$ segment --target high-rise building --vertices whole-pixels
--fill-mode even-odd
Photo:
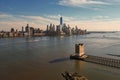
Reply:
[[[14,28],[11,28],[11,31],[12,33],[15,32]]]
[[[49,25],[47,25],[47,30],[46,30],[48,33],[49,29]]]
[[[22,25],[22,32],[24,32],[24,27]]]
[[[60,25],[62,25],[63,24],[63,20],[61,15],[60,20]]]
[[[27,24],[26,28],[25,26],[25,31],[28,32],[29,32],[29,24]]]

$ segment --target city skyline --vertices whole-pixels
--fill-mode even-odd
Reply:
[[[30,1],[26,0],[27,1],[21,0],[11,0],[13,1],[5,0],[1,0],[0,3],[0,30],[8,30],[12,27],[20,30],[21,28],[21,26],[26,26],[24,25],[29,24],[32,26],[37,28],[41,28],[45,30],[47,25],[51,23],[57,25],[59,24],[59,18],[61,15],[64,19],[64,23],[68,24],[72,27],[74,27],[77,25],[79,28],[86,29],[89,31],[120,31],[120,10],[119,12],[120,5],[120,1],[118,0],[111,1],[107,0],[46,0],[42,1],[38,0],[34,1]]]
[[[63,24],[63,19],[64,18],[60,17],[60,19],[59,23],[60,21],[59,25],[55,25],[53,24],[47,25],[46,30],[43,31],[43,30],[39,28],[35,28],[28,25],[30,24],[28,24],[24,27],[23,25],[21,28],[21,30],[20,30],[13,28],[12,28],[8,31],[3,31],[5,30],[0,31],[0,38],[4,38],[19,37],[27,37],[42,36],[64,36],[79,35],[83,35],[87,34],[87,30],[85,29],[86,30],[80,29],[76,26],[73,28],[72,28],[68,25],[64,24],[66,23]]]

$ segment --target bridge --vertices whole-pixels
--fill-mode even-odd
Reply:
[[[99,64],[112,67],[119,68],[120,68],[120,60],[116,59],[108,58],[102,57],[91,55],[89,55],[85,54],[84,49],[84,44],[82,43],[78,44],[76,44],[75,47],[75,54],[70,55],[70,59],[74,59],[81,60],[88,62]]]

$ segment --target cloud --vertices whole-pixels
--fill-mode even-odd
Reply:
[[[33,21],[38,23],[38,22],[42,24],[43,22],[43,24],[48,23],[52,23],[52,22],[56,23],[56,20],[52,20],[49,18],[44,17],[40,16],[25,16],[23,15],[19,17],[26,19],[30,21]]]
[[[24,26],[25,28],[26,24],[28,24],[33,27],[38,28],[44,29],[45,30],[46,29],[46,25],[50,24],[51,23],[55,24],[55,25],[59,24],[59,20],[51,19],[50,16],[52,17],[56,17],[57,18],[56,16],[51,16],[51,14],[48,18],[48,16],[30,16],[20,15],[16,15],[6,14],[2,13],[1,15],[0,13],[0,30],[11,30],[9,29],[13,27],[19,30],[21,30],[21,27]]]
[[[52,15],[36,16],[32,16],[18,15],[2,14],[0,14],[0,31],[3,30],[8,31],[11,29],[9,28],[14,28],[20,30],[21,30],[22,25],[24,27],[27,25],[25,24],[29,24],[31,27],[38,28],[45,30],[46,30],[46,25],[52,23],[56,25],[60,24],[59,23],[59,19],[60,15],[59,14],[57,15]],[[79,20],[81,19],[66,16],[62,16],[65,23],[71,25],[69,26],[73,27],[77,25],[79,28],[84,29],[90,30],[94,31],[92,30],[103,31],[101,30],[106,31],[113,31],[117,30],[120,31],[120,27],[119,29],[120,24],[118,23],[120,23],[120,19],[119,18],[117,19],[110,19],[110,17],[109,16],[105,16],[97,15],[99,16],[95,16],[91,18],[91,20],[86,18],[85,20]]]
[[[13,27],[19,30],[21,30],[21,27],[24,26],[25,28],[26,24],[29,24],[30,26],[38,28],[38,27],[45,30],[46,29],[46,25],[49,25],[51,23],[57,25],[59,24],[59,19],[61,15],[57,14],[59,15],[51,15],[37,16],[32,16],[18,15],[3,14],[0,14],[0,19],[1,17],[0,22],[0,31],[1,29],[4,30],[11,30],[9,29]],[[75,18],[65,16],[61,16],[65,19],[63,19],[66,23],[73,20]]]
[[[89,20],[86,20],[82,21],[73,21],[68,23],[72,26],[75,26],[77,24],[78,27],[82,29],[87,29],[89,31],[120,31],[120,23],[119,25],[120,21],[120,20],[116,20],[104,21],[95,21]]]
[[[64,6],[78,7],[82,7],[88,5],[108,5],[108,3],[106,2],[95,0],[60,0],[58,4]]]
[[[14,16],[11,15],[0,13],[0,18],[10,18]]]
[[[108,16],[96,15],[98,16],[95,16],[91,19],[95,21],[102,20],[102,21],[105,20],[110,20],[112,19]]]
[[[58,14],[59,15],[45,15],[45,17],[50,19],[59,21],[59,18],[62,16],[65,23],[66,22],[72,21],[76,18],[65,16]]]
[[[22,25],[23,26],[26,26],[26,24],[30,24],[30,26],[38,27],[43,26],[39,23],[37,23],[37,19],[35,16],[35,18],[31,16],[17,15],[6,14],[2,13],[1,15],[0,13],[0,30],[4,30],[7,31],[11,29],[9,28],[14,28],[20,30],[21,30]],[[31,17],[31,21],[30,19]],[[33,21],[33,19],[34,19],[34,20]]]
[[[44,15],[44,17],[57,20],[59,19],[60,16],[61,18],[61,15],[59,14],[57,15]]]

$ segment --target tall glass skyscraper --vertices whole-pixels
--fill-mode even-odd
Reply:
[[[62,17],[60,17],[60,25],[64,24],[63,23]]]

